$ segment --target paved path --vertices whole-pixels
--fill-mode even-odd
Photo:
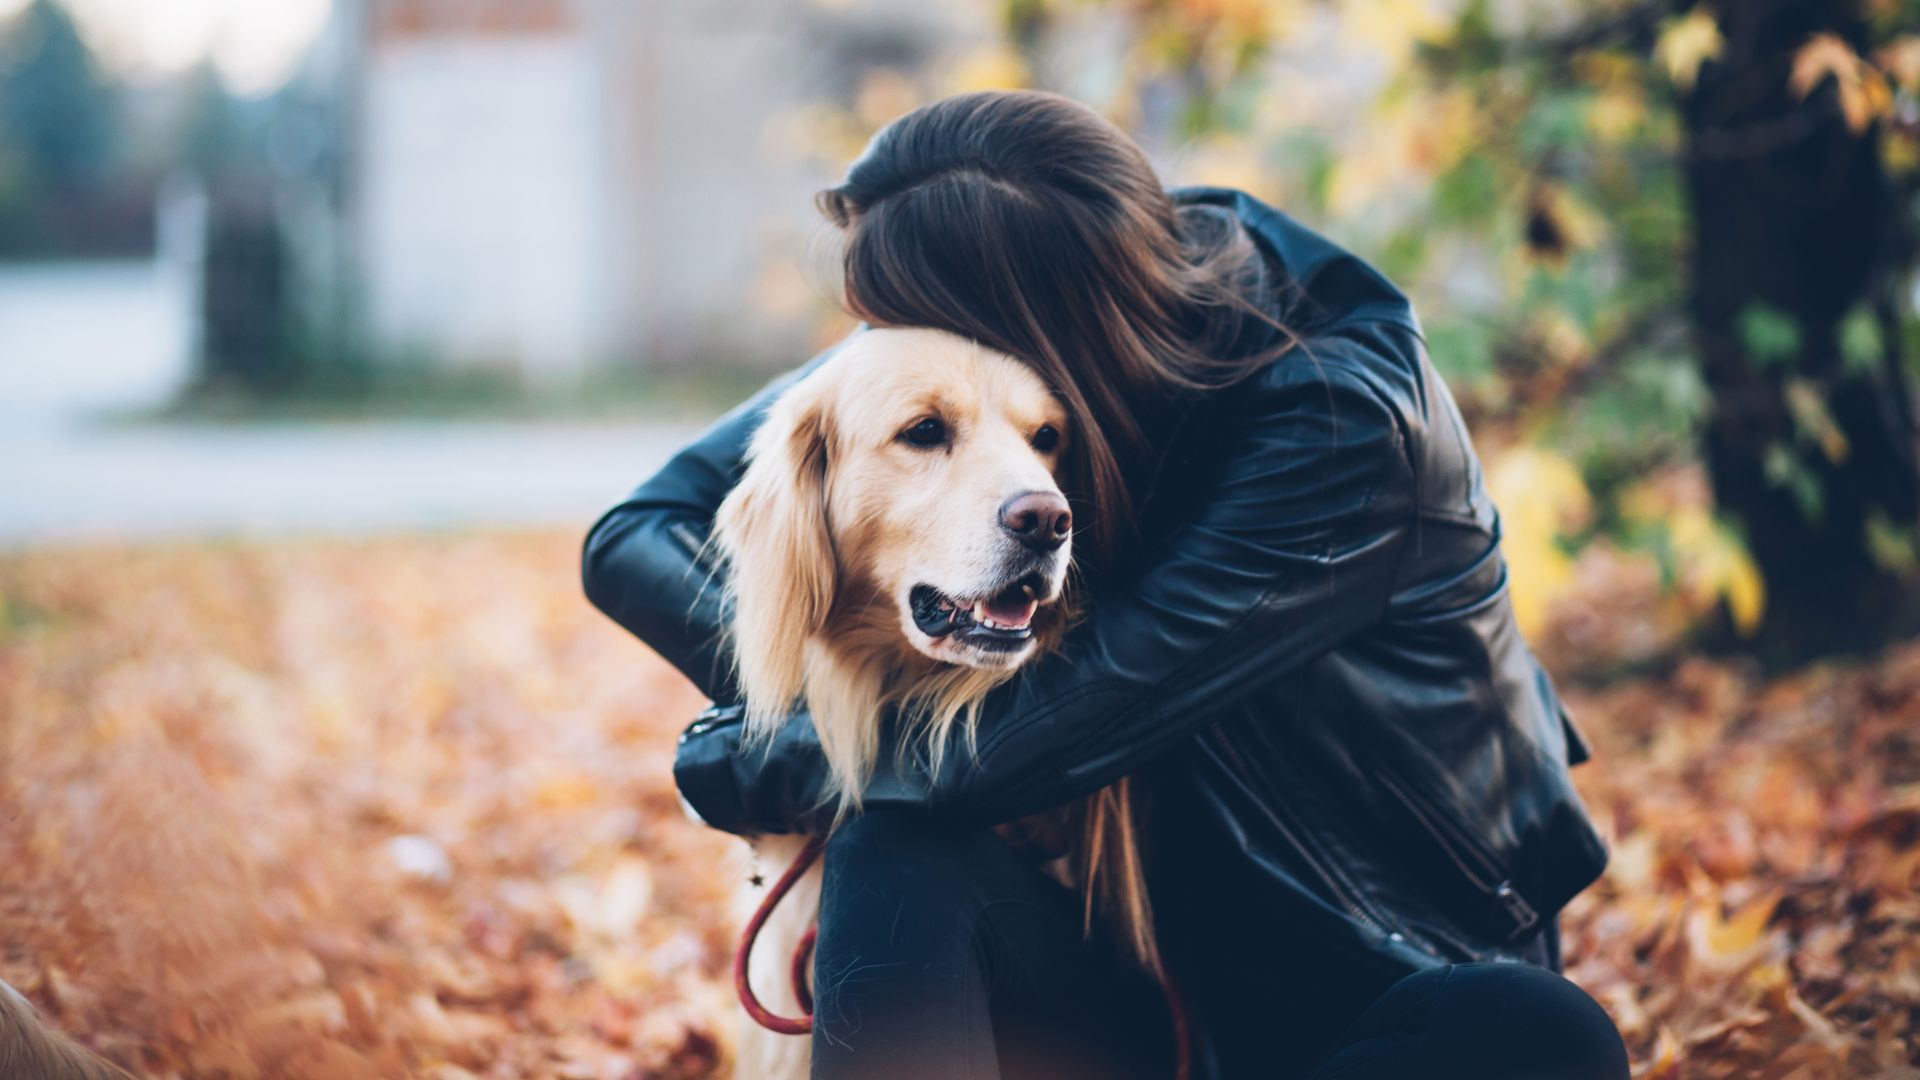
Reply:
[[[327,535],[465,527],[553,525],[582,528],[664,461],[698,429],[692,425],[571,425],[491,423],[396,423],[236,426],[105,426],[16,416],[0,424],[0,546],[207,536]]]
[[[176,272],[158,261],[0,264],[0,546],[212,536],[332,534],[490,526],[556,525],[584,530],[594,517],[665,460],[698,426],[689,424],[394,423],[219,425],[101,425],[86,418],[152,409],[176,397],[191,375],[189,306]]]

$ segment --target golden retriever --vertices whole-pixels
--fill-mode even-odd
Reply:
[[[727,563],[734,611],[733,650],[750,739],[767,737],[800,700],[807,704],[830,769],[830,793],[841,813],[854,812],[879,752],[881,716],[893,706],[935,768],[957,724],[968,746],[981,699],[1027,661],[1055,646],[1066,626],[1072,514],[1055,478],[1070,435],[1065,411],[1027,365],[961,338],[932,329],[866,329],[776,400],[749,447],[747,470],[716,516],[715,542]],[[1123,785],[1116,785],[1052,824],[1078,834],[1065,874],[1088,893],[1103,863],[1127,882],[1118,928],[1146,964],[1154,959]],[[764,1003],[785,1016],[802,1011],[783,975],[797,943],[818,912],[818,867],[807,874],[762,930],[751,975]],[[807,1075],[807,1040],[768,1032],[746,1023],[737,1075],[775,1079]],[[776,836],[756,845],[778,868],[799,854],[804,838]]]
[[[33,1006],[5,982],[0,982],[0,1077],[9,1080],[131,1080],[130,1074],[96,1056],[66,1037],[44,1025]]]

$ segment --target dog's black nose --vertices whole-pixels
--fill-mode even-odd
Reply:
[[[1066,500],[1057,493],[1033,491],[1014,496],[1004,503],[999,512],[1001,527],[1036,551],[1052,551],[1064,544],[1071,532],[1071,514]]]

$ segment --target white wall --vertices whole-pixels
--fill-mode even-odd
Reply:
[[[159,259],[0,264],[0,425],[62,424],[104,411],[152,408],[168,402],[191,377],[196,292],[192,278],[179,267]]]
[[[375,344],[451,364],[497,364],[561,382],[598,363],[794,362],[804,357],[815,324],[813,309],[771,310],[756,294],[764,281],[790,282],[811,262],[806,241],[824,228],[811,203],[816,189],[835,180],[838,168],[769,152],[771,121],[798,105],[817,102],[857,81],[857,59],[876,42],[931,54],[962,53],[992,37],[992,9],[927,5],[921,0],[837,0],[832,4],[755,0],[569,0],[567,28],[485,35],[443,27],[399,37],[368,36],[350,77],[357,88],[353,206],[360,291]]]
[[[437,360],[515,367],[536,382],[573,379],[607,347],[608,313],[595,280],[602,240],[598,104],[590,50],[580,39],[557,37],[438,37],[382,44],[368,56],[361,114],[364,127],[359,177],[361,267],[375,342],[389,349],[420,349]]]
[[[812,203],[818,189],[839,180],[839,165],[800,159],[775,147],[793,138],[774,124],[797,107],[831,101],[847,82],[858,84],[863,51],[879,41],[928,56],[962,55],[994,37],[994,5],[946,5],[918,0],[837,0],[831,3],[789,3],[767,0],[602,0],[592,9],[626,50],[610,60],[614,141],[634,148],[618,188],[633,205],[627,222],[633,291],[645,317],[637,335],[648,361],[662,363],[796,363],[803,359],[814,324],[813,312],[776,312],[755,301],[763,275],[796,276],[823,290],[833,280],[811,242],[829,230]],[[612,12],[631,12],[615,31]]]

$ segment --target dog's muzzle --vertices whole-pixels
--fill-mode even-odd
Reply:
[[[1024,646],[1032,637],[1032,622],[1043,600],[1051,600],[1052,587],[1047,578],[1037,572],[1025,574],[994,593],[980,598],[954,597],[926,584],[914,586],[909,597],[910,614],[917,628],[931,638],[951,638],[990,650],[1011,650]]]

